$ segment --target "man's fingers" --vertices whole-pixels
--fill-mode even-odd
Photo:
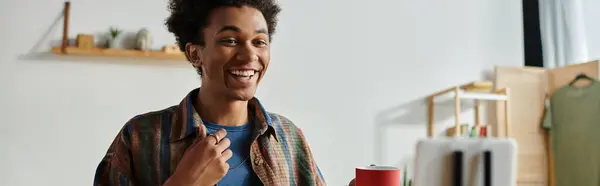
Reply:
[[[225,151],[229,147],[231,143],[229,139],[227,138],[225,138],[221,140],[222,141],[218,143],[216,148],[217,148],[218,151],[221,152]]]
[[[213,145],[217,143],[217,137],[211,135],[207,135],[205,139],[204,138],[203,142],[210,145]]]
[[[220,129],[214,133],[213,134],[213,135],[217,135],[218,136],[219,140],[221,140],[225,138],[227,134],[227,131],[226,130],[221,128],[222,129]]]
[[[227,133],[226,130],[222,129],[219,129],[219,130],[215,132],[212,134],[208,135],[206,139],[205,139],[208,144],[216,144],[223,140],[225,137]],[[218,140],[220,141],[217,141]]]
[[[223,161],[226,161],[230,159],[231,158],[233,154],[231,150],[229,149],[228,149],[224,151],[221,157],[222,162]]]

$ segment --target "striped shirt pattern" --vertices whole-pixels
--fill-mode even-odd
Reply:
[[[155,186],[162,185],[174,172],[186,149],[192,145],[195,141],[204,139],[207,131],[199,115],[192,105],[199,91],[199,87],[190,92],[178,105],[162,110],[139,115],[129,120],[119,132],[111,144],[96,170],[94,185],[99,186]],[[249,101],[249,110],[256,126],[255,137],[251,145],[249,160],[253,169],[265,186],[326,186],[325,181],[312,155],[301,129],[295,126],[289,119],[277,114],[266,112],[258,99],[254,98]]]

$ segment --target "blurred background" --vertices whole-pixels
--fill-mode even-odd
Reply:
[[[519,0],[424,0],[374,0],[368,1],[342,0],[281,0],[282,11],[272,46],[271,66],[257,93],[267,110],[287,116],[304,131],[315,158],[329,185],[344,185],[354,177],[354,167],[372,164],[403,166],[412,160],[416,140],[427,137],[427,96],[446,88],[475,81],[492,81],[494,66],[521,67],[526,65],[526,48],[525,23],[538,24],[527,21],[523,2]],[[3,185],[19,186],[32,185],[91,185],[97,165],[120,128],[134,115],[165,108],[179,103],[190,90],[200,86],[200,80],[191,65],[184,60],[149,60],[134,58],[59,55],[51,49],[60,45],[63,34],[63,0],[20,0],[0,2],[0,85],[0,179]],[[174,37],[166,29],[163,23],[167,16],[167,0],[72,0],[70,11],[68,37],[73,44],[79,34],[93,35],[95,43],[107,43],[105,38],[111,27],[122,29],[123,38],[134,37],[140,29],[147,28],[153,39],[152,49],[159,50],[165,46],[175,44]],[[581,0],[581,17],[585,34],[586,60],[600,57],[600,25],[593,22],[599,14],[600,1]],[[452,103],[436,107],[436,135],[441,129],[454,124]],[[529,65],[542,67],[541,52],[533,54]],[[473,111],[470,107],[461,112],[464,122],[473,122]],[[541,41],[538,26],[537,37],[533,41]],[[119,47],[128,47],[125,41]]]

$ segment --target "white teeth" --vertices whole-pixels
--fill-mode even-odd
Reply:
[[[231,70],[230,73],[234,75],[247,77],[252,76],[256,73],[255,72],[254,70]]]

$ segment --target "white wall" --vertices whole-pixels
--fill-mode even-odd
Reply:
[[[597,21],[600,16],[600,1],[594,0],[582,0],[583,4],[583,14],[585,23],[588,48],[589,56],[590,60],[596,60],[600,59],[600,23]]]
[[[330,185],[344,185],[354,176],[354,167],[375,163],[379,164],[398,165],[412,154],[415,140],[425,136],[425,108],[422,103],[425,95],[450,86],[484,78],[484,71],[491,70],[494,65],[517,66],[523,65],[521,8],[520,1],[478,0],[449,1],[445,0],[416,1],[412,0],[335,1],[307,0],[300,1],[282,0],[283,11],[272,51],[272,65],[258,95],[268,109],[287,116],[304,130],[317,160]],[[200,84],[198,78],[189,64],[174,65],[152,62],[113,61],[84,58],[58,58],[42,53],[48,50],[50,41],[60,39],[61,20],[57,20],[62,7],[62,0],[22,0],[18,1],[0,1],[0,39],[3,43],[0,52],[0,146],[0,178],[4,185],[91,185],[95,168],[116,133],[126,120],[136,114],[177,104],[186,93]],[[161,25],[166,16],[166,0],[106,0],[102,1],[78,0],[72,2],[71,37],[80,32],[97,33],[106,30],[109,25],[117,25],[134,32],[141,27],[150,27],[155,37],[156,47],[173,42],[173,38]],[[440,121],[448,123],[450,117],[439,117]]]

